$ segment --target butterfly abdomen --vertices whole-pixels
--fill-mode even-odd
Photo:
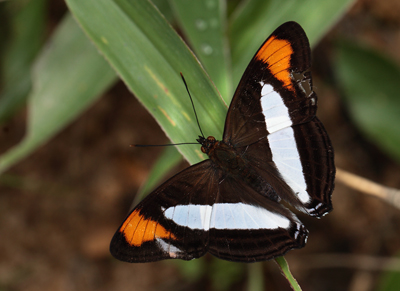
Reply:
[[[212,150],[209,151],[209,156],[215,165],[226,174],[231,177],[242,181],[251,188],[260,194],[271,199],[275,201],[280,201],[279,197],[270,184],[261,176],[255,171],[245,157],[236,150],[234,146],[228,144],[222,141],[218,141]]]

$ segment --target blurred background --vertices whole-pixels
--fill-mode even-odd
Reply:
[[[133,199],[148,177],[152,167],[163,153],[163,148],[130,148],[129,144],[164,144],[169,142],[156,121],[126,87],[122,81],[116,81],[112,74],[103,81],[108,84],[69,121],[63,124],[55,134],[38,143],[19,162],[9,163],[9,150],[20,143],[29,131],[29,97],[40,84],[31,85],[31,77],[40,66],[37,60],[53,43],[52,34],[70,11],[64,1],[15,0],[0,2],[0,168],[2,172],[0,179],[0,290],[252,290],[292,290],[274,261],[252,264],[228,263],[208,255],[198,260],[188,262],[166,261],[142,264],[127,264],[113,259],[108,250],[110,240],[131,206]],[[318,115],[325,125],[334,146],[337,167],[390,187],[400,189],[400,0],[357,0],[347,3],[341,14],[313,46],[313,72],[314,88],[319,97]],[[400,210],[382,200],[351,189],[337,181],[333,197],[334,211],[319,221],[301,214],[297,215],[311,232],[305,248],[289,252],[286,257],[293,274],[304,290],[400,290]],[[156,1],[169,21],[178,28],[173,12],[166,1]],[[189,165],[182,159],[163,176],[170,176]],[[227,16],[234,15],[242,1],[228,1]],[[60,87],[61,94],[68,89]]]

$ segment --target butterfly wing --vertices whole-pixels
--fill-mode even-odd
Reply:
[[[116,232],[110,244],[110,252],[117,259],[129,262],[148,262],[172,258],[177,258],[187,260],[200,257],[206,253],[208,246],[208,234],[209,213],[215,198],[213,189],[208,189],[213,183],[213,171],[210,159],[206,160],[182,171],[161,185],[134,208]]]
[[[256,166],[257,170],[262,177],[276,189],[279,196],[296,207],[314,216],[319,217],[332,210],[331,195],[333,189],[335,171],[332,146],[323,125],[315,116],[317,105],[317,97],[312,88],[311,73],[308,71],[311,65],[310,49],[307,37],[301,26],[294,22],[287,22],[276,29],[260,48],[251,61],[240,82],[233,98],[227,114],[223,139],[226,143],[231,144],[243,153],[243,157]],[[272,163],[275,170],[266,171]]]
[[[142,202],[132,210],[115,234],[111,242],[110,251],[113,256],[120,260],[130,262],[148,262],[166,259],[181,259],[188,260],[201,257],[208,251],[215,256],[227,260],[241,262],[251,262],[270,259],[282,255],[291,249],[303,247],[308,233],[299,220],[289,211],[278,203],[260,195],[242,181],[235,179],[216,167],[209,159],[188,168],[171,178],[146,197]]]
[[[291,249],[304,247],[307,238],[308,232],[296,216],[280,204],[261,195],[241,180],[227,176],[220,178],[217,191],[216,199],[212,209],[209,234],[209,252],[216,257],[226,260],[238,262],[252,262],[268,260],[284,254]],[[274,192],[273,188],[268,191]]]
[[[259,141],[251,146],[242,148],[243,156],[253,165],[256,172],[275,189],[279,197],[298,209],[312,216],[320,217],[332,210],[331,198],[334,182],[334,169],[335,169],[330,142],[321,122],[315,117],[309,122],[297,125],[283,129],[268,135],[265,139]]]

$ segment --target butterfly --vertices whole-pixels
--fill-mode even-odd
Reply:
[[[117,259],[128,262],[150,262],[165,259],[176,259],[191,260],[209,253],[221,259],[237,262],[253,262],[267,260],[283,255],[289,250],[304,247],[309,232],[292,211],[282,205],[282,201],[311,216],[319,218],[332,210],[331,196],[334,186],[335,169],[332,145],[325,129],[316,115],[317,97],[313,89],[310,68],[311,53],[307,37],[300,25],[294,22],[287,22],[278,27],[262,45],[250,62],[242,77],[234,95],[227,113],[222,140],[200,136],[197,140],[202,150],[209,158],[185,169],[168,180],[151,193],[132,210],[113,236],[110,246],[110,252]]]

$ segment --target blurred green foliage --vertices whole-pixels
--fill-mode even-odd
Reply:
[[[397,271],[387,271],[382,274],[377,290],[378,291],[395,291],[399,290],[400,286],[400,279],[399,272]],[[395,257],[398,258],[400,257],[399,254]]]
[[[379,52],[360,44],[356,44],[348,41],[336,44],[335,70],[342,88],[343,88],[345,100],[351,114],[349,114],[361,130],[371,141],[381,147],[382,150],[400,162],[400,68],[395,61],[390,59]]]

